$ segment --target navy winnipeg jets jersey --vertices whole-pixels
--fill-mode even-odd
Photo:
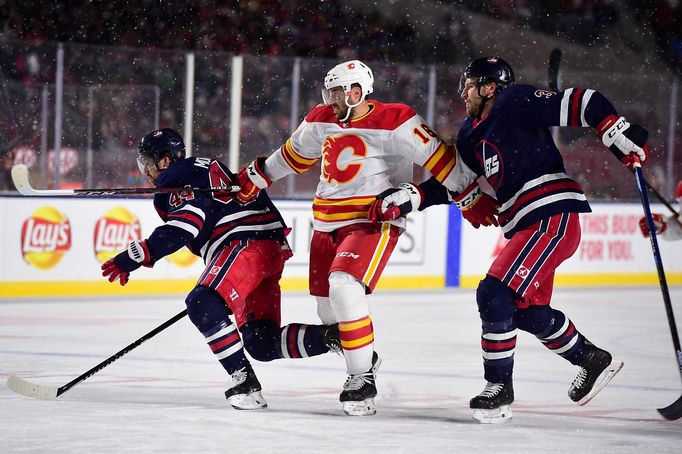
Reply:
[[[555,145],[548,128],[552,126],[591,126],[596,128],[609,115],[615,114],[615,110],[608,100],[596,91],[574,88],[558,93],[539,89],[526,85],[511,85],[501,91],[488,114],[480,120],[467,118],[460,129],[456,144],[462,159],[478,176],[484,176],[493,189],[500,205],[498,221],[507,239],[517,231],[529,226],[539,220],[561,212],[590,212],[591,209],[580,185],[566,174],[561,154]]]
[[[284,240],[285,222],[265,191],[261,191],[257,199],[245,206],[239,204],[228,194],[188,191],[190,192],[155,194],[154,206],[165,224],[157,228],[147,241],[153,261],[186,245],[196,255],[201,256],[207,264],[222,246],[233,240],[268,239]],[[217,187],[223,185],[231,185],[237,178],[219,161],[203,158],[193,157],[178,161],[162,172],[157,181],[157,187],[184,187],[188,185],[197,188]]]

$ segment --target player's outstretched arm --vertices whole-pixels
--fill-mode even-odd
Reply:
[[[246,204],[256,199],[261,190],[270,186],[272,182],[265,169],[266,157],[259,157],[239,172],[237,179],[241,190],[234,196],[240,204]]]
[[[113,282],[118,279],[122,287],[128,282],[130,273],[142,266],[152,266],[151,256],[146,240],[141,241],[135,240],[130,243],[126,249],[114,257],[108,260],[101,266],[102,272],[102,276],[108,278],[109,282]]]
[[[384,222],[393,220],[399,217],[404,216],[416,210],[423,210],[430,206],[438,204],[448,204],[452,202],[451,198],[448,191],[435,177],[432,177],[416,186],[414,183],[404,183],[394,188],[390,188],[377,195],[375,200],[371,205],[368,212],[368,219],[374,222]]]

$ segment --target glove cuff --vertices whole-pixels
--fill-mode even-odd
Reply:
[[[265,164],[266,158],[260,157],[247,166],[246,173],[250,180],[254,185],[260,189],[264,189],[270,186],[272,182],[265,172]]]
[[[474,182],[467,187],[462,193],[453,196],[453,201],[458,208],[463,211],[468,209],[475,204],[481,195],[481,189],[479,185]]]
[[[404,190],[408,195],[410,200],[411,206],[411,211],[417,210],[420,206],[422,202],[423,198],[423,193],[419,187],[411,183],[403,183],[398,186],[398,188]]]
[[[631,126],[624,117],[619,117],[614,123],[610,123],[615,116],[611,116],[598,125],[597,131],[604,131],[601,135],[602,141],[606,147],[611,147],[621,134]]]

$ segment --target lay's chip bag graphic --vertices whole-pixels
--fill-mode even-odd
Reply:
[[[132,240],[141,240],[141,227],[139,219],[133,214],[123,207],[113,207],[105,212],[102,217],[98,219],[95,225],[93,236],[93,243],[95,256],[99,263],[103,263],[125,249]]]
[[[31,265],[42,270],[49,269],[57,265],[67,251],[71,249],[72,235],[71,226],[68,218],[58,210],[50,206],[43,206],[34,211],[22,224],[21,235],[21,249],[24,260]]]

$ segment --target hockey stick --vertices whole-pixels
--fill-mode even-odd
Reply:
[[[673,217],[679,221],[680,214],[673,207],[647,180],[643,177],[644,184],[655,197],[672,213]]]
[[[550,90],[557,92],[559,89],[558,79],[559,73],[559,68],[562,56],[562,52],[561,49],[556,48],[551,51],[549,59],[548,70],[548,85]]]
[[[8,378],[7,383],[8,388],[17,393],[30,397],[47,400],[54,400],[67,391],[78,384],[111,364],[159,333],[172,325],[188,314],[186,309],[173,317],[138,339],[97,365],[61,387],[46,386],[32,383],[24,379],[13,375]]]
[[[682,378],[682,351],[675,321],[670,297],[656,235],[656,230],[650,208],[643,173],[638,162],[634,170],[644,212],[649,228],[649,236],[660,285],[663,296],[666,312],[674,347],[679,371]],[[682,417],[682,394],[675,402],[668,406],[663,408],[659,408],[658,411],[663,417],[669,420],[675,420]]]
[[[560,65],[563,54],[562,49],[556,48],[550,52],[548,67],[548,86],[550,90],[556,92],[560,90],[559,81],[559,73]],[[680,215],[670,203],[644,178],[643,180],[645,185],[658,200],[670,211],[674,218],[679,220]]]
[[[186,192],[238,192],[241,188],[235,185],[224,187],[196,188],[188,186],[180,188],[123,188],[101,189],[66,189],[44,190],[34,189],[29,182],[28,169],[24,164],[14,165],[11,171],[12,180],[19,193],[26,196],[49,196],[68,195],[83,196],[148,194]]]

